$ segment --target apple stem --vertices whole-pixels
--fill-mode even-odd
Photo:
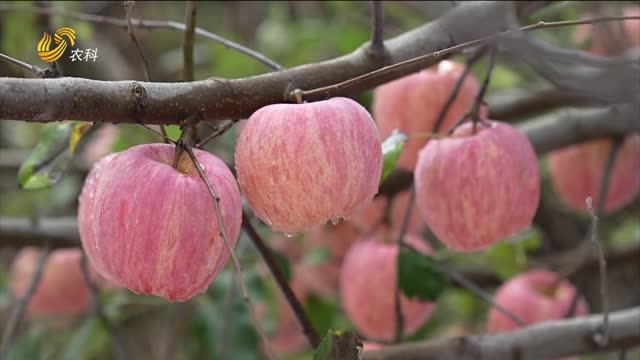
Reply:
[[[275,359],[274,355],[265,332],[262,327],[250,299],[244,277],[242,267],[236,255],[227,235],[224,224],[219,203],[220,200],[208,178],[204,172],[190,145],[193,142],[194,138],[185,139],[187,143],[183,142],[182,137],[177,146],[182,148],[186,151],[193,163],[199,175],[205,184],[214,203],[219,230],[226,247],[230,254],[234,268],[238,276],[238,281],[242,294],[243,300],[248,310],[251,321],[256,331],[264,343],[267,355],[269,359]],[[186,122],[183,131],[183,137],[187,134],[194,134],[189,128],[194,126],[197,122]],[[198,116],[196,116],[189,119],[197,119]]]
[[[49,254],[52,247],[52,241],[48,239],[37,262],[37,266],[32,278],[31,282],[25,293],[15,305],[8,321],[5,327],[0,344],[0,360],[4,360],[8,359],[9,351],[11,342],[18,328],[28,304],[35,292],[42,277]]]

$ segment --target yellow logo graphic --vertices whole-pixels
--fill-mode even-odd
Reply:
[[[52,37],[48,33],[44,33],[43,36],[39,42],[37,48],[38,54],[41,59],[47,62],[53,62],[59,59],[64,54],[69,42],[71,46],[74,46],[76,37],[75,34],[75,30],[67,27],[64,27],[57,30],[54,35],[53,39],[56,45],[54,49],[50,50]],[[66,41],[63,36],[67,38]]]

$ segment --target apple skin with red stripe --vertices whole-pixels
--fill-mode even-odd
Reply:
[[[256,215],[274,230],[293,234],[311,230],[329,221],[347,217],[370,201],[377,192],[382,168],[382,156],[381,139],[375,124],[369,113],[355,101],[339,97],[323,101],[299,104],[276,104],[263,107],[254,113],[244,125],[237,141],[235,156],[238,181],[248,203]]]
[[[524,230],[530,226],[538,206],[540,193],[540,179],[536,155],[527,138],[511,125],[495,121],[486,121],[477,125],[474,133],[472,123],[466,123],[456,129],[452,136],[430,141],[421,151],[414,175],[416,190],[416,203],[425,222],[440,241],[452,250],[460,252],[476,252],[484,249],[499,241]]]
[[[185,301],[205,291],[224,266],[230,255],[221,235],[212,198],[189,157],[185,154],[179,159],[176,169],[172,166],[175,154],[175,146],[167,144],[145,144],[130,148],[111,157],[93,169],[88,176],[79,199],[78,223],[83,246],[90,261],[101,275],[122,285],[135,293],[159,296],[171,301]],[[223,224],[231,246],[235,245],[239,235],[242,218],[240,193],[232,173],[222,160],[207,152],[194,149],[195,155],[218,196]]]

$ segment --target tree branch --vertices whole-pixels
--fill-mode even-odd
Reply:
[[[602,314],[564,320],[547,322],[527,327],[517,331],[495,335],[466,336],[389,346],[377,351],[369,351],[364,354],[363,360],[386,360],[419,359],[423,360],[496,359],[543,359],[598,352],[623,348],[629,348],[640,345],[640,306],[611,313],[609,326],[610,332],[610,342],[605,346],[598,346],[592,339],[602,320]]]
[[[183,60],[184,64],[182,77],[184,81],[194,81],[194,68],[193,51],[195,39],[195,34],[197,6],[195,0],[186,0],[185,14],[186,32],[185,30],[183,48]]]
[[[124,3],[125,10],[128,27],[128,33],[130,38],[137,50],[138,55],[142,64],[145,75],[145,79],[149,82],[151,79],[148,62],[144,54],[141,46],[138,41],[133,29],[131,18],[135,1],[129,0],[125,0]]]
[[[501,121],[509,121],[528,116],[533,116],[559,107],[576,106],[582,106],[595,103],[586,100],[579,95],[571,92],[559,90],[551,86],[547,85],[537,87],[530,89],[510,89],[497,93],[489,94],[486,99],[489,105],[490,118]]]
[[[385,65],[386,58],[391,63],[397,63],[474,40],[493,35],[508,28],[507,14],[522,7],[522,3],[498,2],[470,2],[462,4],[441,17],[414,30],[385,41],[388,57],[380,58],[369,56],[365,48],[361,47],[352,53],[335,59],[319,63],[303,65],[287,70],[236,80],[211,79],[188,83],[152,83],[125,81],[109,82],[75,78],[67,78],[51,80],[0,78],[0,93],[9,95],[0,98],[0,119],[7,119],[45,122],[69,119],[116,123],[123,122],[134,123],[137,119],[147,124],[175,124],[193,114],[201,111],[206,119],[214,120],[240,118],[246,118],[256,110],[269,104],[287,102],[287,90],[292,79],[297,88],[314,89],[339,83],[370,72]],[[332,96],[353,94],[419,70],[440,60],[435,58],[427,63],[418,63],[357,84],[348,88],[331,92]],[[323,92],[307,100],[324,99],[330,93]],[[133,90],[141,88],[145,91],[143,98],[136,97]],[[140,113],[140,101],[144,106],[144,111]]]
[[[10,345],[22,319],[25,311],[32,297],[35,293],[42,277],[51,248],[51,241],[48,240],[40,255],[37,262],[37,266],[32,278],[31,282],[23,295],[17,302],[11,314],[11,316],[5,326],[0,344],[0,360],[4,360],[8,358]]]
[[[296,318],[312,349],[317,348],[320,343],[321,339],[318,333],[307,316],[302,305],[289,285],[284,275],[278,265],[270,250],[259,235],[251,223],[250,218],[244,210],[243,217],[242,226],[244,230],[251,239],[253,243],[271,272],[282,294]]]
[[[384,37],[383,39],[384,22],[382,2],[379,0],[371,0],[372,23],[371,30],[371,42],[370,44],[372,51],[379,53],[384,52]]]
[[[39,218],[36,225],[29,218],[0,217],[0,248],[13,247],[20,248],[28,246],[43,246],[49,239],[53,248],[76,247],[81,246],[77,224],[77,220],[75,217],[53,218]]]

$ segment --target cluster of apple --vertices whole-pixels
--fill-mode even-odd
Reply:
[[[78,221],[83,248],[95,272],[108,281],[137,293],[159,296],[172,301],[185,301],[205,291],[224,266],[230,256],[223,240],[225,234],[233,247],[238,240],[242,218],[241,190],[254,214],[275,231],[291,234],[307,233],[302,252],[319,245],[328,248],[332,259],[325,269],[302,264],[300,253],[290,255],[294,263],[293,288],[299,296],[325,295],[338,288],[343,309],[358,331],[370,340],[391,341],[395,331],[395,291],[397,284],[398,233],[408,203],[408,191],[391,198],[376,197],[382,169],[381,139],[397,128],[409,136],[397,165],[414,173],[417,210],[410,214],[404,241],[427,255],[432,251],[420,237],[425,225],[453,252],[478,252],[530,226],[541,196],[537,157],[527,138],[510,124],[490,119],[483,108],[479,124],[464,123],[449,135],[429,140],[424,134],[432,132],[437,117],[463,70],[460,65],[444,60],[434,69],[427,69],[380,86],[374,92],[373,115],[353,100],[341,98],[302,104],[272,104],[259,109],[249,118],[238,137],[235,152],[237,180],[223,161],[208,152],[193,150],[216,193],[224,229],[219,226],[215,205],[189,157],[174,160],[175,147],[163,144],[139,145],[96,162],[85,181],[79,200]],[[604,211],[611,212],[628,204],[638,192],[640,135],[628,136],[617,157],[606,199],[596,197],[612,141],[599,140],[556,151],[549,156],[551,184],[567,206],[584,211],[587,196],[604,202]],[[552,273],[535,269],[511,279],[499,290],[495,299],[529,324],[565,316],[576,289]],[[88,293],[82,292],[73,302],[65,289],[67,301],[38,300],[39,295],[59,286],[57,279],[49,279],[45,269],[44,278],[31,304],[45,313],[87,308]],[[467,77],[443,122],[442,129],[448,130],[470,109],[480,86],[472,76]],[[401,297],[405,335],[414,332],[431,316],[433,304]],[[15,260],[16,294],[25,293],[25,282],[18,279],[33,273],[35,264],[33,249]],[[489,331],[506,331],[518,326],[493,309],[488,324]],[[80,252],[52,254],[48,267],[55,267],[59,258],[77,259]],[[293,317],[281,305],[281,324],[293,324]],[[585,301],[579,298],[574,314],[587,313]],[[65,283],[82,274],[65,270]],[[281,334],[293,333],[292,325],[282,325]],[[23,257],[31,259],[28,271],[22,269]],[[286,237],[280,239],[282,249],[288,249]]]

